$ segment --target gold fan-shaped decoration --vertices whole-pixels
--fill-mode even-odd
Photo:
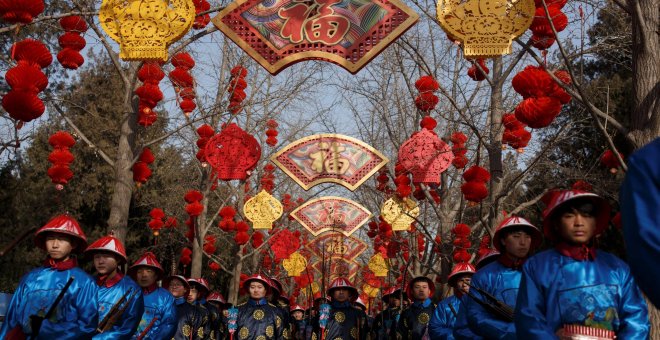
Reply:
[[[402,199],[397,196],[394,196],[384,202],[381,208],[381,215],[385,221],[391,225],[393,231],[402,231],[409,230],[411,223],[415,221],[415,217],[419,216],[420,210],[417,204],[414,200],[408,198]]]

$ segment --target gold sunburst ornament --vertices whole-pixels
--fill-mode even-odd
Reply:
[[[383,277],[387,276],[388,271],[388,267],[386,262],[384,258],[381,253],[376,253],[369,261],[368,265],[369,269],[373,272],[375,276],[379,277]]]
[[[429,314],[425,313],[420,313],[418,317],[418,321],[422,324],[426,325],[429,322],[430,318]]]
[[[288,276],[293,277],[300,276],[307,266],[307,262],[306,258],[296,251],[290,255],[288,259],[283,259],[283,266],[287,272]]]
[[[104,31],[114,40],[120,44],[120,58],[127,61],[144,60],[159,60],[166,61],[168,57],[167,47],[185,35],[191,29],[195,16],[195,9],[193,0],[103,0],[99,14],[99,21]]]
[[[393,231],[402,231],[409,230],[412,222],[414,222],[415,217],[419,216],[420,210],[417,204],[414,200],[408,198],[402,199],[397,196],[394,196],[384,202],[381,208],[381,215],[385,221],[391,225]]]
[[[272,229],[272,224],[283,215],[283,207],[279,200],[274,197],[264,190],[261,190],[256,196],[250,199],[245,203],[243,208],[245,216],[253,223],[253,229]]]
[[[489,58],[511,53],[511,41],[525,32],[531,25],[535,12],[535,4],[533,0],[438,0],[437,7],[437,17],[441,26],[449,36],[461,42],[465,57],[474,58]]]

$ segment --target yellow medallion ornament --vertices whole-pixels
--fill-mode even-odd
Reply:
[[[242,327],[239,332],[239,336],[241,339],[245,339],[248,338],[249,334],[249,331],[247,327]]]
[[[417,204],[414,200],[408,198],[402,199],[395,195],[383,203],[381,210],[381,215],[385,221],[391,225],[393,231],[405,231],[410,229],[411,223],[415,221],[415,217],[419,216],[420,210]]]
[[[365,293],[370,297],[373,298],[377,297],[379,292],[379,288],[375,287],[372,286],[366,283],[365,283],[362,288]]]
[[[334,314],[334,318],[337,322],[342,323],[346,320],[346,317],[344,313],[342,312],[337,312]]]
[[[274,329],[272,325],[268,325],[270,326],[267,326],[265,332],[266,332],[266,336],[271,337],[274,335]]]
[[[253,224],[253,229],[272,229],[272,223],[281,217],[283,213],[283,206],[277,199],[264,190],[261,190],[258,194],[250,199],[243,206],[244,214]]]
[[[255,340],[266,340],[266,336],[262,335],[258,335],[260,336],[257,336]]]
[[[190,337],[191,333],[191,326],[189,325],[183,325],[182,330],[182,334],[186,337]]]
[[[469,0],[465,1],[453,0],[438,0],[437,9],[438,22],[450,37],[461,42],[465,57],[474,58],[489,58],[511,53],[511,41],[525,32],[531,25],[535,12],[535,0]]]
[[[368,264],[369,269],[373,272],[375,276],[379,277],[383,277],[387,276],[388,271],[388,267],[386,262],[384,258],[381,253],[376,253],[370,260]]]
[[[127,61],[144,60],[159,60],[166,61],[168,57],[167,47],[185,35],[191,29],[195,15],[195,9],[193,0],[103,0],[99,14],[99,21],[104,31],[114,40],[120,44],[120,58]]]
[[[350,334],[352,338],[357,339],[358,337],[358,331],[356,327],[352,327],[350,331]]]
[[[253,312],[253,318],[257,320],[262,320],[264,318],[265,314],[263,310],[259,309],[258,309]]]
[[[425,324],[424,325],[428,323],[430,319],[430,316],[426,313],[422,313],[418,316],[418,320],[421,324]]]
[[[278,316],[276,316],[276,327],[281,327],[282,323],[282,321],[280,317]]]
[[[290,255],[288,259],[283,259],[283,266],[287,272],[288,276],[293,277],[300,276],[305,269],[307,265],[307,260],[300,253],[296,251]]]
[[[199,338],[203,338],[204,334],[204,329],[200,327],[199,329],[198,327],[197,333],[197,337]],[[213,338],[212,331],[211,332],[211,338]]]

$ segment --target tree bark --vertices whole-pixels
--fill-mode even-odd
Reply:
[[[632,54],[634,106],[629,137],[635,144],[635,148],[639,148],[660,136],[660,35],[657,30],[660,25],[660,3],[656,0],[629,0],[628,5],[632,19],[632,33],[633,45]]]
[[[235,306],[238,300],[238,295],[240,287],[240,276],[242,269],[243,264],[241,260],[239,260],[233,270],[233,276],[230,282],[229,290],[228,295],[228,302],[233,303]]]
[[[503,168],[502,161],[502,127],[503,105],[503,98],[502,89],[503,85],[502,72],[502,59],[501,57],[493,59],[491,95],[490,108],[489,107],[490,122],[489,139],[490,143],[486,146],[489,158],[489,167],[491,176],[490,185],[490,211],[488,227],[494,227],[492,222],[497,218],[499,209],[496,198],[500,193],[502,189]]]

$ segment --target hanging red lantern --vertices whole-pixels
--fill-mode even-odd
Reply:
[[[206,235],[205,237],[205,241],[203,247],[203,251],[207,254],[211,254],[215,253],[216,249],[217,249],[215,245],[216,241],[217,241],[214,235]]]
[[[148,148],[144,148],[137,161],[132,167],[133,175],[133,179],[136,184],[138,188],[143,184],[151,177],[152,173],[151,169],[149,168],[149,164],[154,162],[155,158],[150,149]]]
[[[157,62],[145,62],[138,72],[138,77],[143,83],[143,85],[137,88],[135,92],[139,98],[138,117],[138,124],[145,127],[151,126],[156,121],[157,117],[154,109],[163,98],[163,94],[159,87],[159,82],[163,79],[164,75],[160,66]]]
[[[450,140],[453,144],[452,148],[452,152],[455,158],[452,160],[452,164],[455,168],[459,169],[463,169],[467,165],[468,161],[467,156],[466,158],[467,148],[465,147],[465,143],[467,140],[467,136],[460,132],[456,132],[451,135]]]
[[[474,64],[468,69],[468,76],[472,79],[476,81],[482,81],[486,78],[489,73],[489,70],[485,63],[485,59],[477,59],[476,63],[472,63]],[[478,66],[477,67],[478,64],[481,68],[480,70]]]
[[[74,156],[69,150],[75,143],[74,139],[68,132],[62,131],[58,131],[49,138],[48,143],[55,149],[49,154],[48,161],[53,165],[48,169],[47,173],[51,180],[56,186],[56,190],[62,190],[64,185],[73,177],[73,172],[69,169],[70,165],[74,160]]]
[[[192,260],[192,250],[191,250],[188,248],[184,248],[181,253],[180,262],[180,263],[185,267],[191,264]]]
[[[190,54],[186,52],[181,52],[173,55],[171,62],[175,68],[169,74],[169,78],[179,97],[179,105],[185,116],[188,116],[195,110],[197,106],[194,100],[196,96],[194,88],[195,82],[190,70],[195,66],[194,60]]]
[[[2,0],[0,3],[0,16],[3,21],[14,24],[28,24],[32,22],[32,20],[44,11],[45,7],[43,0]]]
[[[415,105],[420,111],[427,112],[432,110],[436,107],[439,102],[439,98],[433,93],[439,89],[439,83],[432,77],[427,75],[421,77],[416,81],[415,86],[420,93],[415,99]]]
[[[475,203],[479,203],[488,196],[488,191],[486,184],[490,179],[490,173],[484,168],[475,165],[464,172],[463,177],[465,179],[465,183],[461,186],[461,190],[466,200]]]
[[[65,68],[74,70],[80,67],[84,62],[84,58],[79,52],[86,46],[86,42],[80,33],[84,33],[88,28],[84,18],[76,15],[77,16],[68,16],[60,19],[60,25],[66,33],[59,37],[58,41],[62,50],[58,53],[57,58],[61,65]]]
[[[254,168],[261,156],[261,148],[257,141],[254,137],[247,133],[234,123],[231,123],[209,141],[205,149],[206,160],[213,168],[217,173],[218,179],[227,181],[236,179],[241,180],[245,179]]]
[[[203,166],[206,166],[205,152],[204,150],[207,144],[210,139],[215,133],[214,129],[210,125],[204,124],[197,129],[197,133],[199,137],[196,143],[199,149],[195,157],[201,162]]]
[[[49,65],[52,61],[52,57],[46,46],[39,41],[31,39],[26,39],[14,44],[11,49],[13,59],[17,61],[17,65],[7,71],[5,77],[11,89],[2,99],[2,106],[9,113],[10,117],[23,122],[28,122],[41,116],[45,110],[45,105],[37,95],[46,88],[48,81],[46,76],[41,70]]]
[[[152,219],[148,222],[148,226],[152,231],[154,236],[159,236],[160,229],[161,229],[165,226],[165,222],[162,220],[165,218],[165,214],[162,209],[158,208],[153,208],[149,214],[151,218]]]
[[[567,27],[568,21],[567,17],[558,6],[548,6],[549,20],[546,14],[545,10],[542,6],[536,8],[535,15],[531,25],[529,29],[537,36],[547,36],[554,37],[550,21],[558,33],[563,31]]]
[[[210,21],[210,16],[208,13],[202,14],[199,13],[210,11],[210,4],[205,0],[192,0],[195,7],[195,12],[196,14],[193,26],[194,29],[202,29],[206,27]]]
[[[277,144],[277,140],[278,132],[276,129],[278,127],[278,123],[273,119],[269,119],[266,125],[267,125],[268,129],[266,131],[266,137],[267,135],[266,143],[270,146],[274,146]]]
[[[604,152],[600,158],[600,162],[604,167],[608,168],[611,173],[614,174],[618,172],[618,168],[620,167],[620,163],[614,152],[608,149]],[[623,158],[623,156],[619,153],[619,157]]]
[[[508,145],[515,149],[519,152],[522,152],[524,147],[526,147],[529,142],[531,138],[531,133],[525,130],[525,125],[516,119],[515,114],[510,114],[503,115],[502,121],[505,128],[502,139],[503,147],[504,150],[504,145]]]
[[[229,93],[230,97],[228,109],[233,115],[239,113],[242,108],[242,102],[248,97],[244,91],[247,86],[247,83],[244,78],[247,76],[248,72],[244,67],[239,65],[234,67],[230,72],[231,77],[227,91]]]
[[[515,109],[515,115],[517,119],[531,128],[537,129],[546,127],[551,124],[554,119],[561,111],[562,106],[560,101],[552,97],[537,97],[535,98],[528,98],[522,101]]]

